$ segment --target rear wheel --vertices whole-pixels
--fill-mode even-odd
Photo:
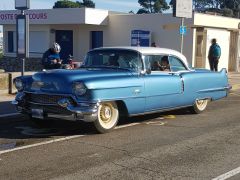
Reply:
[[[196,113],[194,114],[198,114],[204,111],[205,110],[206,110],[209,100],[207,99],[203,99],[205,100],[196,100],[193,106],[190,108],[191,112]]]
[[[98,109],[98,117],[96,121],[94,121],[94,124],[99,133],[106,133],[110,131],[117,125],[119,118],[119,112],[118,107],[116,103],[117,102],[104,102],[102,103],[101,103]]]

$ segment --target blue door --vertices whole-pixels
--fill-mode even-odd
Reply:
[[[91,49],[98,48],[98,47],[102,47],[103,45],[103,31],[91,31]]]
[[[73,55],[73,31],[71,30],[56,30],[56,41],[61,47],[60,57],[64,60],[64,63],[66,63],[67,59],[68,59],[69,55]]]
[[[154,72],[144,77],[145,82],[146,100],[146,106],[145,110],[148,111],[153,111],[162,109],[166,108],[170,108],[180,106],[182,102],[181,101],[183,86],[181,79],[179,75],[173,75],[167,72]]]

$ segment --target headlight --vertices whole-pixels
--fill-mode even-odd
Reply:
[[[23,89],[23,83],[21,79],[15,79],[14,84],[15,82],[15,86],[18,91],[22,91]]]
[[[86,86],[81,82],[75,82],[73,85],[73,93],[78,96],[81,96],[85,94],[87,90]]]

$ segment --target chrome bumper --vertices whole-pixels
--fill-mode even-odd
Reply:
[[[64,114],[48,112],[44,112],[46,115],[46,117],[63,119],[75,121],[80,120],[87,122],[94,122],[96,119],[97,121],[99,103],[95,103],[79,102],[75,105],[72,105],[70,101],[66,98],[62,98],[64,99],[59,100],[57,104],[53,105],[44,104],[40,104],[29,102],[27,102],[31,105],[42,107],[46,107],[46,109],[49,107],[57,107],[62,108],[67,111],[68,111],[68,114]],[[26,113],[31,115],[31,109],[32,108],[28,109],[24,106],[24,93],[18,93],[15,99],[11,103],[16,106],[16,110],[21,113]]]

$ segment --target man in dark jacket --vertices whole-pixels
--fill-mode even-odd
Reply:
[[[54,43],[53,45],[54,46],[50,48],[43,54],[42,59],[42,64],[45,70],[46,69],[57,69],[61,68],[62,64],[62,60],[60,58],[59,51],[60,53],[61,48],[59,44],[58,43]]]
[[[219,45],[218,46],[217,41],[214,37],[214,39],[212,39],[212,44],[209,49],[208,57],[211,71],[218,71],[218,65],[221,54],[221,49]]]

